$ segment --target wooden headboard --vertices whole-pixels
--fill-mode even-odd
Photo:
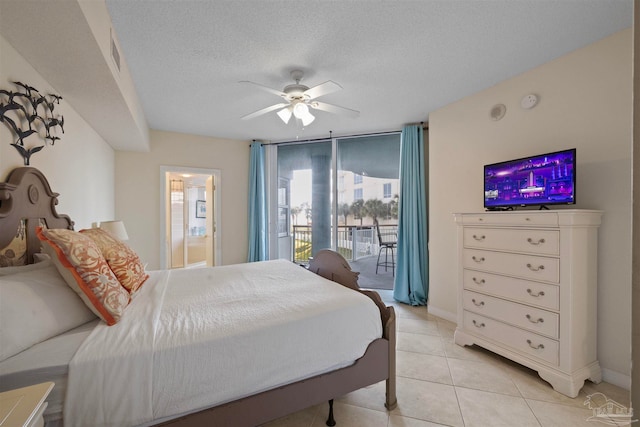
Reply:
[[[46,178],[38,169],[31,167],[19,167],[10,172],[5,183],[0,183],[0,251],[4,250],[14,242],[21,240],[26,242],[26,254],[20,254],[22,264],[28,264],[33,263],[33,254],[40,251],[40,244],[35,233],[36,226],[43,225],[49,228],[63,228],[73,230],[73,222],[68,215],[61,215],[56,212],[57,198],[59,194],[52,191]]]

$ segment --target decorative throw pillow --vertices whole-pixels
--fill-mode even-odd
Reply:
[[[149,276],[146,272],[142,263],[136,252],[131,249],[127,244],[118,239],[110,233],[100,228],[92,228],[79,231],[89,237],[95,242],[109,266],[123,287],[132,294],[136,292]]]
[[[95,319],[95,315],[91,312],[74,291],[70,289],[51,261],[50,260],[22,267],[20,271],[13,274],[0,275],[0,361],[10,357],[34,345]]]
[[[25,219],[21,220],[15,236],[8,246],[0,249],[0,267],[19,266],[27,265],[27,257],[26,234]]]
[[[44,229],[40,227],[37,230],[37,236],[41,240],[44,252],[50,255],[56,267],[69,286],[77,293],[92,311],[110,326],[118,322],[130,300],[129,293],[119,282],[103,257],[98,247],[92,239],[77,232],[64,229]]]

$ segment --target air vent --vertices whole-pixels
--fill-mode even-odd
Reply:
[[[111,30],[110,33],[110,37],[111,55],[115,65],[120,72],[120,54],[116,45],[115,41],[113,37],[113,30]]]

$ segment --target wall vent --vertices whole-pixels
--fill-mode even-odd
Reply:
[[[118,50],[117,46],[113,37],[113,30],[111,29],[110,33],[110,37],[111,55],[115,65],[120,72],[120,54]]]

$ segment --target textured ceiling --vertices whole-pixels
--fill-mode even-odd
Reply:
[[[128,63],[150,128],[243,140],[260,139],[276,141],[325,137],[332,131],[335,136],[402,129],[403,124],[427,121],[430,112],[632,25],[632,0],[551,0],[343,1],[287,1],[275,0],[213,1],[106,0],[122,51]],[[310,87],[332,79],[344,88],[318,100],[360,111],[360,117],[353,119],[318,111],[315,122],[305,128],[293,120],[286,126],[273,112],[245,122],[241,116],[282,101],[278,96],[238,81],[248,80],[280,90],[291,81],[289,74],[295,68],[305,72],[303,83]]]

